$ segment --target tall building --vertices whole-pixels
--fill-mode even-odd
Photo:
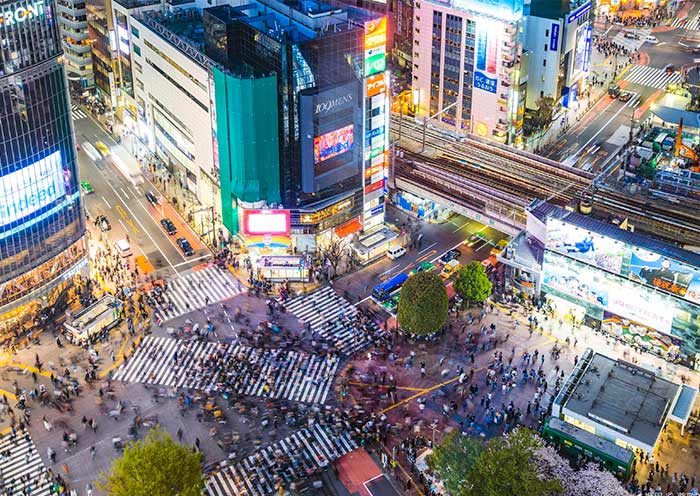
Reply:
[[[375,240],[359,250],[369,259],[376,244],[386,248],[383,226],[388,135],[388,111],[386,62],[387,18],[357,8],[332,6],[314,1],[260,0],[238,5],[231,3],[210,7],[195,4],[181,5],[177,13],[166,10],[130,15],[131,63],[140,138],[159,154],[186,187],[195,193],[203,208],[211,207],[229,232],[239,236],[250,249],[303,251],[314,248],[319,237],[336,235],[343,237],[359,232]]]
[[[116,57],[112,0],[87,0],[86,5],[88,33],[91,44],[92,61],[96,96],[103,101],[108,109],[113,110],[117,109],[117,87],[119,71]]]
[[[88,30],[86,4],[85,0],[56,0],[56,11],[59,20],[60,30],[63,40],[64,53],[63,57],[67,77],[72,87],[76,91],[86,90],[94,87],[94,82],[91,47]]]
[[[21,324],[24,318],[45,304],[54,303],[70,287],[73,274],[87,269],[84,216],[79,194],[75,147],[64,67],[60,62],[62,49],[55,3],[47,0],[23,1],[0,3],[0,36],[3,48],[0,52],[0,321],[5,325]]]
[[[585,89],[590,66],[593,8],[592,3],[588,0],[532,0],[526,20],[523,48],[523,57],[527,59],[528,72],[526,105],[527,109],[536,109],[538,100],[544,97],[548,97],[568,108],[574,104]]]
[[[519,145],[522,141],[524,101],[520,69],[521,45],[519,38],[523,17],[523,0],[453,0],[446,1],[424,0],[414,2],[413,15],[414,22],[413,57],[413,90],[418,96],[418,117],[434,118],[436,122],[457,132],[472,133],[498,142]]]

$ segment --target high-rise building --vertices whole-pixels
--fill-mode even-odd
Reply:
[[[112,0],[87,0],[86,7],[89,39],[91,43],[92,61],[96,95],[111,112],[117,108],[117,87],[119,71],[116,59]]]
[[[68,80],[75,91],[80,91],[90,89],[94,87],[93,67],[90,41],[88,31],[86,4],[85,0],[56,0],[56,9],[63,41],[64,52],[63,59]]]
[[[5,325],[22,324],[23,318],[44,305],[53,303],[64,295],[74,275],[87,268],[84,217],[79,194],[75,147],[64,67],[60,62],[62,49],[55,4],[52,0],[20,0],[0,3],[0,37],[3,47],[0,53],[0,321]]]
[[[520,68],[521,46],[519,37],[523,16],[523,0],[451,0],[447,1],[423,0],[414,2],[413,17],[414,21],[413,58],[413,89],[418,98],[417,116],[424,118],[434,118],[436,122],[457,132],[472,133],[498,142],[516,145],[521,144],[524,104]]]
[[[318,237],[332,232],[342,237],[362,231],[374,241],[361,250],[369,259],[376,243],[386,249],[383,227],[387,169],[388,111],[386,62],[387,18],[361,9],[309,1],[254,0],[248,3],[199,6],[131,15],[129,27],[131,63],[140,138],[165,161],[184,186],[196,193],[204,208],[211,207],[228,231],[241,237],[248,248],[312,250]]]
[[[548,97],[568,108],[572,106],[585,89],[590,66],[591,40],[593,27],[592,18],[593,7],[590,0],[532,0],[525,23],[525,32],[523,38],[523,58],[527,58],[527,87],[526,108],[536,109],[541,98]]]

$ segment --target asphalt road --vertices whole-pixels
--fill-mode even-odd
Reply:
[[[112,243],[128,236],[134,257],[145,256],[160,277],[175,275],[199,263],[211,254],[198,241],[197,236],[174,211],[171,206],[153,207],[144,196],[149,189],[154,190],[148,182],[134,186],[119,170],[109,158],[93,161],[84,150],[83,143],[101,141],[122,157],[128,156],[128,152],[118,145],[90,116],[74,120],[76,140],[82,147],[78,153],[79,173],[81,181],[89,181],[94,189],[94,193],[83,196],[85,208],[92,222],[98,214],[106,216],[111,226],[111,231],[101,234]],[[179,237],[186,237],[196,250],[193,256],[185,257],[174,241]],[[178,233],[170,237],[163,229],[159,222],[164,216],[171,218],[178,228]]]
[[[669,25],[656,30],[651,34],[659,40],[657,44],[643,43],[639,49],[640,62],[628,70],[621,79],[620,86],[632,95],[629,101],[624,102],[605,96],[575,125],[570,128],[555,145],[546,152],[546,156],[561,161],[569,160],[578,167],[596,171],[615,155],[627,141],[632,121],[636,127],[650,116],[650,107],[664,95],[664,89],[642,83],[647,83],[654,78],[633,77],[636,65],[641,65],[649,69],[637,68],[637,71],[663,70],[670,63],[676,70],[700,57],[681,44],[696,46],[700,41],[700,31],[692,31],[682,28],[673,28]],[[597,74],[603,74],[610,71],[615,58],[611,56],[607,59],[593,64],[593,71]],[[613,25],[601,30],[610,41],[620,32],[633,33],[632,29]],[[688,19],[692,20],[700,14],[700,3],[691,3]]]

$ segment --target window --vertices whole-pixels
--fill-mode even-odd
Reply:
[[[544,46],[544,50],[545,52],[548,51],[548,46],[546,43]]]
[[[133,50],[137,55],[141,56],[141,51],[139,46],[135,44],[133,46]]]
[[[549,29],[547,29],[545,33],[545,37],[547,37],[548,39],[549,35]]]
[[[139,32],[137,28],[133,26],[131,28],[132,33],[134,37],[139,38]]]
[[[545,58],[543,61],[543,65],[545,68],[547,64],[547,60]]]
[[[540,98],[543,98],[544,96],[544,91],[540,91]]]

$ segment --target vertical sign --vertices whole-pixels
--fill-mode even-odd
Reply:
[[[550,42],[549,51],[558,51],[559,35],[560,27],[558,22],[552,23],[551,28],[550,38]]]

